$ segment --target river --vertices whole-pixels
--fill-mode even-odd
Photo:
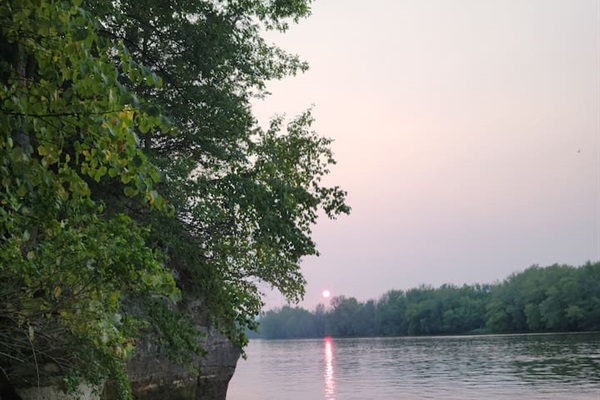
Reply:
[[[429,399],[462,400],[479,399],[490,400],[539,399],[600,400],[600,334],[554,334],[550,335],[507,335],[436,337],[284,340],[251,340],[247,350],[248,360],[240,360],[228,391],[227,400],[356,400],[395,399],[416,400]]]

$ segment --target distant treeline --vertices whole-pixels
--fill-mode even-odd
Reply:
[[[258,337],[274,339],[285,338],[315,338],[327,336],[342,337],[429,335],[480,333],[514,333],[600,330],[600,262],[588,263],[582,266],[553,265],[546,267],[533,266],[520,273],[513,274],[500,283],[457,286],[445,285],[438,288],[423,286],[405,291],[399,290],[390,290],[379,299],[360,302],[355,298],[342,296],[332,298],[328,307],[320,303],[314,311],[288,306],[266,312],[261,316]]]

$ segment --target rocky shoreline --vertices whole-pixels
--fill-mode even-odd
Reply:
[[[235,371],[236,365],[241,353],[239,346],[235,345],[226,337],[213,330],[205,330],[206,335],[201,343],[206,352],[205,356],[195,361],[201,375],[195,374],[184,368],[171,362],[165,357],[157,355],[156,349],[149,345],[142,343],[138,344],[136,354],[128,364],[128,372],[134,398],[141,400],[225,400],[229,383]],[[40,366],[41,372],[38,386],[37,372],[26,379],[31,382],[35,382],[35,386],[27,387],[6,387],[0,394],[0,400],[65,400],[74,398],[61,391],[59,386],[60,378],[52,373],[52,365]],[[112,389],[107,385],[101,393],[95,393],[88,385],[81,385],[80,389],[81,393],[79,399],[84,400],[117,400]]]

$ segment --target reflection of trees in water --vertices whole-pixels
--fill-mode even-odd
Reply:
[[[590,385],[600,384],[600,337],[596,335],[582,334],[580,335],[561,335],[521,337],[517,345],[511,351],[515,352],[514,366],[516,375],[527,383],[534,383],[544,381],[550,381],[575,384],[580,385],[583,381]]]

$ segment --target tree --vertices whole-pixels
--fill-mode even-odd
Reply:
[[[589,262],[578,269],[579,287],[578,292],[583,300],[579,306],[585,314],[579,320],[579,327],[583,330],[600,330],[600,285],[596,284],[600,281],[600,262],[593,263]]]
[[[47,361],[55,362],[72,390],[80,377],[98,385],[106,375],[116,377],[125,397],[124,362],[133,350],[133,338],[146,321],[122,314],[122,301],[126,296],[155,297],[176,300],[179,296],[174,280],[164,267],[162,256],[146,244],[148,229],[138,225],[124,213],[107,213],[103,203],[93,199],[93,183],[107,182],[116,187],[129,202],[134,195],[159,212],[166,212],[164,200],[153,188],[159,180],[158,172],[137,146],[136,130],[142,125],[160,129],[160,118],[145,112],[134,100],[134,94],[118,82],[120,74],[127,74],[137,81],[159,82],[154,75],[132,63],[126,48],[106,42],[97,35],[97,21],[76,4],[52,1],[34,3],[14,0],[0,5],[0,127],[1,192],[0,209],[0,271],[2,304],[0,308],[0,359],[5,377],[11,379],[13,370]]]
[[[56,361],[70,378],[72,388],[80,377],[94,384],[108,376],[120,383],[122,396],[128,396],[123,366],[141,333],[167,348],[176,361],[183,362],[199,350],[187,310],[196,298],[206,322],[244,343],[244,327],[252,326],[262,304],[257,284],[261,280],[279,289],[292,301],[302,297],[304,280],[298,264],[302,256],[318,254],[310,231],[321,208],[331,218],[348,211],[343,190],[320,183],[333,161],[329,140],[311,131],[312,117],[308,111],[287,124],[280,118],[274,118],[269,129],[260,129],[251,113],[250,99],[265,94],[265,82],[307,69],[298,58],[266,44],[260,35],[262,28],[285,30],[289,22],[309,15],[309,1],[210,1],[190,0],[174,3],[159,0],[74,2],[9,0],[0,4],[0,102],[2,193],[0,208],[1,275],[2,363],[8,376],[19,365],[34,365],[39,355]],[[184,296],[180,308],[172,303]]]
[[[332,298],[330,302],[331,310],[328,316],[327,330],[326,331],[328,335],[340,337],[352,337],[358,335],[358,315],[360,308],[360,306],[356,298],[352,297],[348,298],[344,296],[337,296]]]
[[[260,331],[261,337],[272,339],[305,338],[312,338],[321,337],[318,326],[316,316],[311,313],[307,310],[297,307],[284,306],[284,307],[266,312],[260,319]]]
[[[405,291],[389,290],[376,302],[372,300],[361,302],[351,297],[339,296],[331,299],[331,309],[326,311],[324,305],[319,304],[313,313],[296,308],[285,307],[280,310],[267,312],[261,321],[262,337],[273,338],[296,337],[321,337],[326,334],[341,337],[487,333],[558,331],[584,331],[597,330],[599,318],[600,290],[596,283],[600,270],[600,263],[588,263],[578,268],[562,265],[543,267],[533,266],[520,273],[511,274],[502,284],[465,285],[461,287],[445,284],[438,288],[423,286]],[[325,322],[326,330],[322,329]]]
[[[322,186],[321,180],[334,162],[330,148],[331,141],[311,132],[312,117],[308,111],[287,124],[282,118],[274,118],[268,130],[261,130],[252,114],[250,100],[266,94],[265,82],[305,70],[307,65],[294,56],[266,43],[260,34],[262,29],[286,30],[289,23],[309,15],[309,1],[208,1],[192,0],[173,4],[159,0],[113,2],[107,1],[89,1],[88,6],[101,16],[103,23],[101,33],[111,40],[124,43],[134,57],[163,79],[161,88],[140,88],[140,93],[159,104],[176,126],[176,136],[149,129],[144,141],[144,153],[168,176],[160,190],[177,211],[175,220],[156,213],[135,213],[135,219],[155,227],[152,238],[169,252],[171,265],[178,271],[185,296],[200,297],[211,322],[229,330],[231,336],[244,332],[239,327],[252,323],[262,304],[255,281],[259,280],[279,289],[293,302],[303,296],[304,280],[298,267],[302,256],[318,254],[311,236],[311,227],[320,208],[330,217],[350,211],[345,204],[345,192],[339,188]],[[119,199],[109,199],[117,208],[122,207]]]
[[[376,312],[376,318],[377,330],[381,335],[388,336],[398,336],[406,334],[406,321],[405,317],[406,309],[406,299],[403,291],[395,290],[390,290],[382,296],[377,303]]]

